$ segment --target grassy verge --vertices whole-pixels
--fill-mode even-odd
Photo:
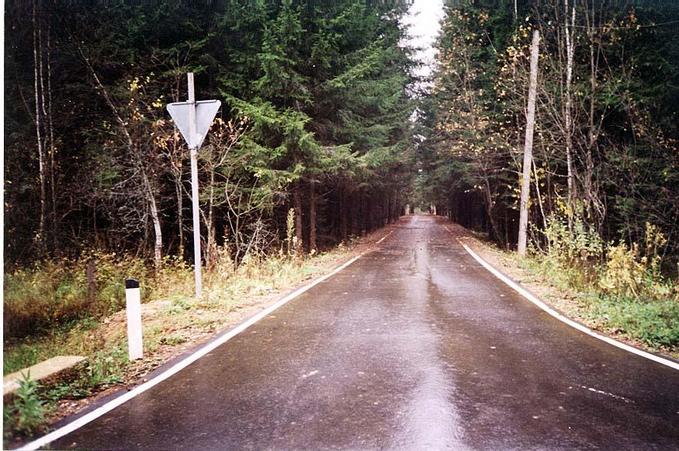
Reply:
[[[192,273],[187,265],[176,261],[168,261],[166,267],[156,273],[134,259],[99,255],[97,261],[97,295],[87,300],[87,262],[61,262],[60,266],[50,262],[42,266],[8,275],[5,290],[5,321],[10,314],[24,319],[23,324],[33,323],[35,329],[29,334],[16,326],[17,337],[5,337],[3,362],[5,375],[57,355],[80,355],[88,357],[88,365],[75,377],[44,388],[32,381],[23,384],[20,394],[4,404],[4,439],[6,447],[15,445],[26,437],[45,430],[47,425],[87,405],[93,396],[106,394],[123,386],[137,383],[142,376],[222,329],[240,321],[278,298],[280,294],[328,271],[369,245],[374,238],[370,236],[360,242],[304,258],[290,258],[279,256],[251,260],[235,269],[229,261],[221,261],[205,273],[202,299],[192,298]],[[122,282],[128,274],[140,274],[143,301],[142,310],[145,355],[143,361],[127,362],[126,328]],[[30,303],[36,301],[55,315],[31,314],[34,310]],[[82,313],[75,309],[73,305],[81,305]]]
[[[526,258],[520,258],[516,253],[504,251],[478,237],[466,238],[467,242],[487,260],[561,312],[593,329],[619,340],[653,352],[665,354],[675,359],[679,359],[679,283],[661,273],[656,252],[652,243],[644,243],[645,253],[640,251],[637,246],[601,242],[592,236],[566,236],[565,230],[564,235],[551,239],[549,248],[541,250],[534,249]],[[647,241],[662,242],[650,229]]]
[[[577,268],[566,268],[562,265],[555,264],[551,259],[542,254],[532,254],[526,259],[520,259],[515,254],[508,257],[516,265],[556,289],[558,293],[565,294],[566,301],[559,302],[559,307],[567,313],[575,314],[583,322],[592,328],[634,343],[654,352],[664,352],[675,357],[679,357],[679,300],[671,292],[676,290],[676,283],[665,280],[649,280],[650,284],[661,284],[667,288],[667,297],[657,296],[642,292],[638,295],[618,291],[612,292],[601,288],[601,275],[588,276],[595,278],[588,283],[583,281],[584,276],[573,275],[573,271],[582,271]]]

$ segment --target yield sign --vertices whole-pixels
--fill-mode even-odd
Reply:
[[[182,135],[191,149],[199,149],[222,103],[218,100],[204,100],[206,101],[188,102],[177,102],[168,104],[167,109],[179,130]],[[195,107],[195,131],[194,136],[190,136],[191,123],[190,125],[191,109]]]

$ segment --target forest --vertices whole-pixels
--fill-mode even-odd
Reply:
[[[10,268],[53,256],[77,257],[86,248],[132,253],[160,264],[165,255],[184,257],[191,245],[188,179],[187,149],[166,112],[165,104],[186,99],[186,72],[195,72],[198,99],[222,99],[224,106],[200,155],[201,214],[206,264],[212,265],[221,246],[238,262],[251,253],[267,252],[283,247],[288,211],[294,211],[295,245],[307,251],[334,244],[399,217],[409,174],[406,168],[414,103],[407,93],[411,80],[409,50],[399,44],[406,32],[399,22],[408,2],[178,1],[125,2],[121,1],[73,2],[7,1],[6,57],[5,190],[6,203],[5,266]]]
[[[429,93],[420,100],[414,134],[418,172],[413,181],[414,203],[435,205],[437,213],[480,233],[510,252],[510,266],[524,267],[545,286],[555,286],[568,300],[560,305],[568,314],[599,330],[672,354],[679,343],[679,242],[677,238],[679,213],[679,3],[660,1],[543,0],[535,1],[448,1],[437,45],[438,55]]]
[[[418,147],[418,161],[424,171],[415,182],[422,197],[438,206],[438,211],[463,225],[485,231],[493,239],[510,249],[516,242],[518,226],[518,206],[529,77],[529,51],[532,29],[540,34],[533,159],[531,170],[530,220],[533,245],[544,250],[550,234],[567,233],[572,239],[622,241],[630,245],[644,241],[649,228],[662,234],[661,256],[668,265],[677,263],[679,242],[676,238],[679,215],[679,155],[677,143],[679,136],[679,6],[675,2],[649,1],[548,0],[539,2],[449,1],[438,42],[438,67],[434,76],[431,95],[422,100],[418,134],[425,138]]]

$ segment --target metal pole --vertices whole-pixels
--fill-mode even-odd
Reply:
[[[197,157],[198,149],[193,143],[196,138],[196,113],[195,106],[194,77],[194,73],[188,73],[188,93],[189,97],[188,101],[192,106],[189,112],[189,133],[191,141],[189,144],[190,149],[191,167],[192,203],[193,227],[194,256],[195,294],[198,299],[202,291],[200,233],[199,200],[198,177]]]

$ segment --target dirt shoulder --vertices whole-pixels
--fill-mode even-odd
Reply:
[[[679,350],[663,348],[655,349],[638,340],[632,338],[618,329],[608,326],[604,318],[594,318],[582,293],[558,287],[546,277],[531,270],[521,263],[515,253],[501,250],[494,244],[486,241],[479,236],[459,225],[452,223],[447,223],[447,227],[458,237],[459,241],[465,244],[490,264],[535,295],[544,302],[565,316],[584,325],[593,330],[603,335],[645,351],[675,360],[679,359]]]

